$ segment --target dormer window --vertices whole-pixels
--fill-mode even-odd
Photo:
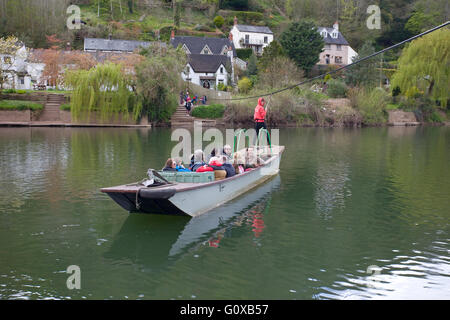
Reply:
[[[190,50],[187,48],[186,44],[183,44],[182,49],[187,53],[185,54],[190,54]]]
[[[214,54],[212,52],[206,44],[205,47],[202,49],[201,54],[206,54],[210,55]]]
[[[332,34],[332,38],[336,39],[337,37],[338,39],[338,33],[334,31]]]
[[[224,46],[221,53],[223,55],[227,55],[228,50],[227,46]]]
[[[322,30],[320,34],[325,38],[327,37],[327,31],[324,30],[323,32]]]

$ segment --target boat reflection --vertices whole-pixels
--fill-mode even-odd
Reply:
[[[232,228],[238,227],[248,224],[252,229],[255,243],[265,228],[263,217],[270,203],[270,194],[280,186],[280,176],[276,175],[262,185],[223,205],[203,215],[192,218],[175,216],[157,215],[129,214],[121,229],[114,238],[110,250],[105,254],[105,258],[114,260],[118,263],[132,263],[142,265],[145,269],[156,270],[164,268],[187,252],[191,252],[201,246],[206,245],[213,247],[218,247],[220,242]]]

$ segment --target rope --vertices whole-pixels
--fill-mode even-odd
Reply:
[[[305,80],[293,85],[271,92],[266,94],[254,96],[247,97],[222,99],[216,98],[217,99],[211,98],[211,100],[220,101],[234,101],[252,99],[277,94],[284,91],[292,89],[296,87],[313,81],[324,77],[329,74],[333,74],[369,59],[380,54],[393,49],[406,43],[411,41],[442,28],[450,24],[450,21],[447,22],[421,33],[415,36],[409,38],[389,47],[381,50],[370,55],[353,62],[347,65],[340,67],[336,69]]]

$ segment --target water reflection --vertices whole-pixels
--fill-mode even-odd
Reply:
[[[250,191],[244,195],[217,208],[203,215],[194,218],[136,214],[130,214],[119,232],[114,238],[110,250],[105,254],[105,258],[117,261],[128,261],[143,265],[146,270],[159,270],[168,266],[185,253],[195,251],[201,246],[218,247],[231,232],[233,228],[241,227],[247,222],[252,228],[255,238],[259,237],[264,229],[263,215],[269,206],[272,193],[280,187],[280,177],[277,175],[262,185]]]

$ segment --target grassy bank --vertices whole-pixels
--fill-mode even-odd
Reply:
[[[0,100],[0,110],[20,110],[18,111],[29,110],[36,111],[43,110],[44,107],[43,104],[36,103],[28,101],[12,100]]]

